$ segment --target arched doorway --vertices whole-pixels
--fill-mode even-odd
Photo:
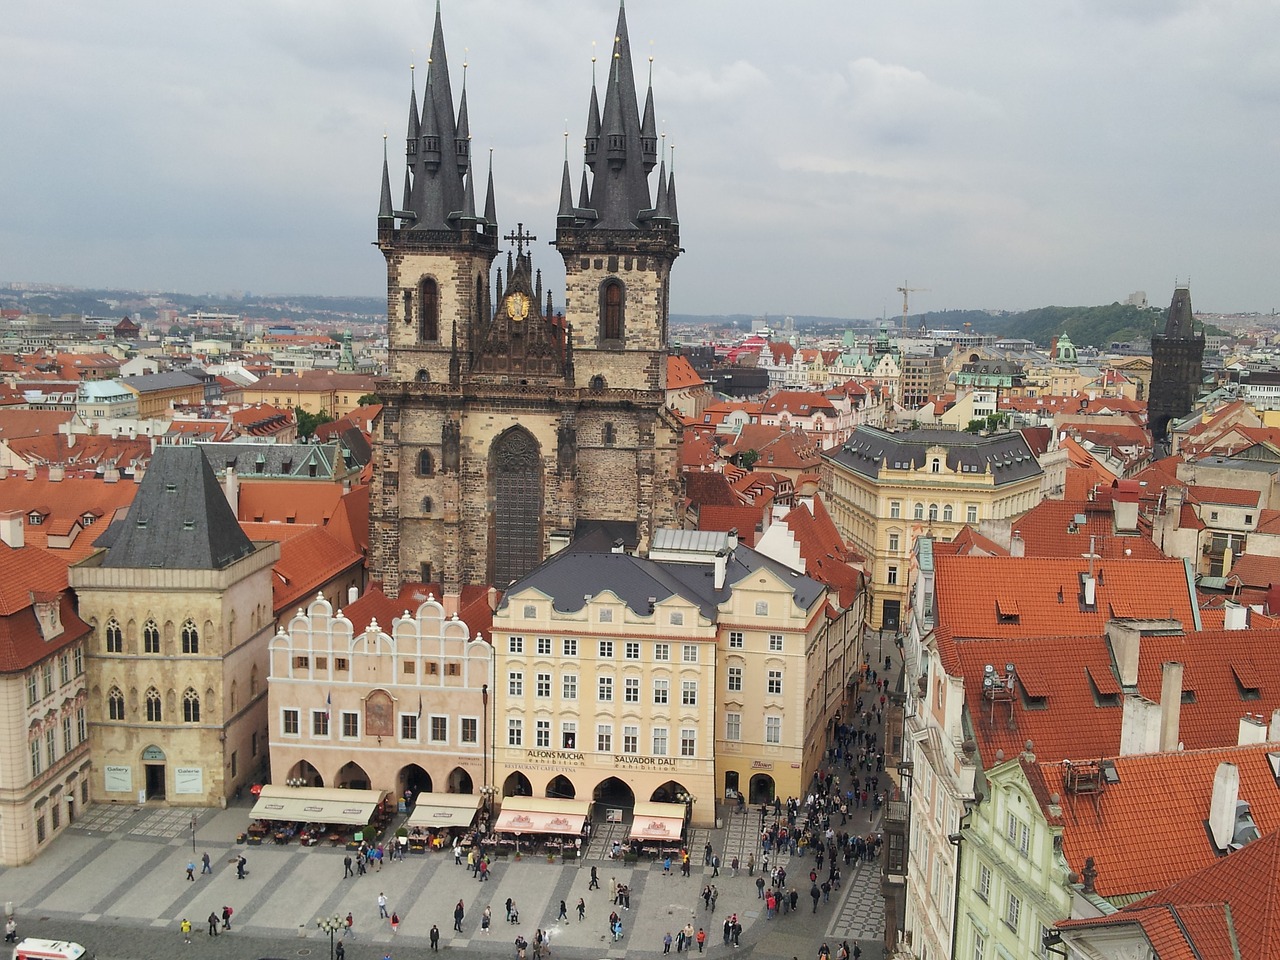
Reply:
[[[759,773],[752,776],[749,785],[749,802],[753,804],[760,803],[772,803],[775,798],[775,786],[773,778],[766,774]]]
[[[304,781],[305,785],[313,787],[324,787],[323,779],[317,769],[309,762],[305,760],[299,760],[291,769],[288,775],[288,779],[300,779]]]
[[[593,793],[593,800],[597,803],[608,806],[632,808],[635,803],[635,796],[633,790],[623,781],[615,777],[610,777],[598,784]]]
[[[576,789],[570,780],[563,775],[557,775],[548,784],[546,790],[546,796],[550,798],[574,799],[576,795]]]
[[[650,798],[651,802],[674,803],[685,802],[678,798],[682,795],[691,795],[683,785],[675,781],[667,781],[654,790]]]
[[[491,449],[490,468],[492,503],[489,569],[493,572],[489,581],[504,591],[510,583],[526,575],[540,563],[543,556],[542,533],[542,464],[537,441],[524,428],[514,427],[495,439]]]
[[[526,776],[517,770],[505,779],[502,792],[502,797],[515,796],[532,796],[532,785]]]
[[[458,794],[469,794],[473,793],[473,786],[471,777],[466,771],[459,767],[455,767],[448,775],[447,784],[447,792]]]
[[[429,793],[433,791],[433,782],[429,774],[417,764],[411,764],[401,769],[398,779],[401,796],[407,791],[411,791],[414,796],[424,792]]]
[[[367,774],[358,763],[351,761],[341,767],[336,778],[335,786],[353,789],[370,789],[370,780]]]

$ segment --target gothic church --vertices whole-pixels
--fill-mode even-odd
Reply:
[[[596,529],[638,544],[677,519],[679,421],[665,406],[669,274],[680,249],[674,178],[659,155],[651,84],[639,108],[624,9],[620,9],[602,107],[594,80],[590,94],[581,187],[575,203],[570,163],[564,164],[554,244],[566,264],[565,306],[558,313],[533,262],[531,237],[521,225],[501,239],[511,243],[504,269],[490,270],[501,246],[491,170],[479,214],[465,86],[455,111],[438,6],[421,108],[414,88],[410,97],[403,199],[396,207],[385,158],[376,241],[387,262],[389,373],[377,386],[384,403],[371,496],[371,574],[392,597],[405,582],[440,582],[447,598],[466,584],[492,584],[503,590],[577,535]]]

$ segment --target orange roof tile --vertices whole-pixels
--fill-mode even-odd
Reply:
[[[1187,486],[1187,491],[1190,499],[1203,504],[1211,504],[1250,507],[1257,507],[1261,494],[1256,490],[1196,485]]]
[[[323,526],[328,523],[344,493],[342,486],[336,483],[311,480],[258,481],[240,480],[237,515],[240,520],[253,522],[276,521]]]
[[[726,532],[736,527],[741,541],[748,546],[754,546],[758,525],[762,523],[765,511],[758,506],[737,506],[703,505],[698,512],[698,530]]]
[[[1246,586],[1266,588],[1274,584],[1280,584],[1280,557],[1265,556],[1246,553],[1237,558],[1231,567],[1231,575],[1235,576]]]
[[[21,511],[25,515],[24,538],[27,545],[46,549],[65,566],[82,560],[94,552],[94,542],[117,514],[124,511],[136,495],[138,484],[124,478],[111,484],[94,477],[71,476],[61,481],[50,481],[47,470],[38,470],[30,481],[21,473],[0,480],[0,509]],[[42,522],[35,524],[29,518],[33,511],[41,516]]]
[[[1077,557],[1092,552],[1106,559],[1130,556],[1140,559],[1163,559],[1163,555],[1146,534],[1118,535],[1114,528],[1114,511],[1109,497],[1104,500],[1081,501],[1043,500],[1029,511],[1012,522],[1013,529],[1022,535],[1027,557]],[[1085,524],[1076,524],[1076,515],[1084,515]]]
[[[667,390],[675,390],[701,386],[705,383],[692,367],[687,358],[677,355],[668,355],[667,360]]]

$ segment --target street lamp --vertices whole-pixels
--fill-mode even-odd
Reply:
[[[334,938],[337,931],[344,928],[345,922],[341,916],[336,914],[331,917],[321,918],[316,920],[317,927],[323,932],[328,933],[330,942],[330,960],[333,960],[334,954]]]
[[[193,812],[190,823],[191,829],[192,848],[193,856],[196,852],[196,841],[197,819],[196,815]]]
[[[492,809],[493,799],[496,793],[496,788],[488,783],[481,787],[480,792],[482,798],[486,809],[487,816],[492,818]]]

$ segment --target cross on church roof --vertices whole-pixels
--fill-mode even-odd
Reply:
[[[518,223],[516,231],[505,236],[504,239],[510,241],[514,241],[517,247],[516,251],[517,257],[522,256],[523,252],[523,248],[526,243],[532,244],[537,239],[534,235],[524,232],[523,227],[523,223]]]

